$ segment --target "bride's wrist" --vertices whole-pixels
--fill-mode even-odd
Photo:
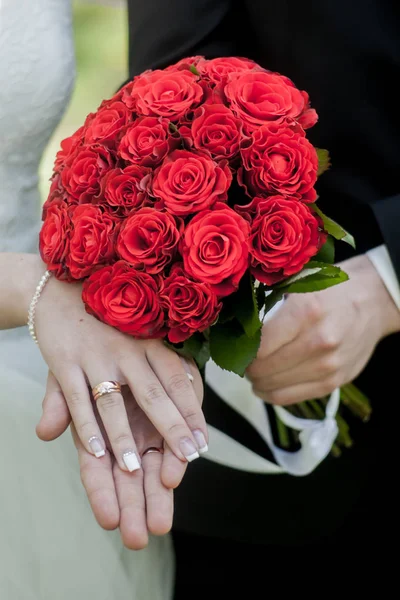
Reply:
[[[30,303],[34,294],[39,281],[46,270],[46,266],[41,260],[39,256],[32,254],[0,253],[0,329],[10,329],[23,326],[27,323],[27,317]]]
[[[29,308],[40,281],[43,276],[46,272],[47,268],[46,266],[38,255],[25,254],[20,256],[16,270],[18,273],[15,283],[16,309],[16,317],[18,322],[18,326],[23,326],[27,324]]]

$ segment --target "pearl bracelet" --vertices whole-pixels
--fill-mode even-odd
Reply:
[[[30,334],[34,342],[38,345],[38,342],[35,330],[35,313],[37,304],[41,294],[45,286],[51,277],[51,273],[48,271],[46,271],[40,280],[33,297],[29,307],[27,324],[29,329]]]

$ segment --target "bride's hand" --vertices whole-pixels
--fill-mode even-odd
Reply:
[[[137,340],[106,325],[86,313],[81,297],[81,286],[77,284],[65,284],[51,277],[39,300],[36,310],[36,330],[39,346],[46,362],[60,385],[80,441],[87,452],[97,455],[105,446],[105,440],[95,416],[89,390],[104,381],[116,381],[130,388],[139,405],[178,459],[184,462],[193,460],[207,443],[207,432],[205,420],[194,388],[188,376],[188,370],[176,353],[170,350],[159,340]],[[130,428],[123,399],[121,393],[110,393],[98,398],[97,407],[115,457],[121,470],[126,471],[138,468],[138,449]],[[164,481],[168,487],[172,487],[170,481]],[[40,426],[37,434],[42,438]]]
[[[128,548],[139,550],[147,545],[149,532],[154,535],[165,535],[172,527],[173,509],[173,490],[162,484],[161,475],[166,480],[175,482],[175,486],[179,484],[185,472],[187,463],[179,460],[166,445],[164,454],[154,452],[146,454],[146,449],[153,447],[163,449],[163,439],[138,405],[128,388],[124,385],[122,392],[130,428],[135,431],[136,442],[143,469],[130,473],[123,472],[116,461],[99,415],[95,408],[96,417],[105,439],[107,449],[105,456],[99,460],[85,450],[72,424],[71,429],[78,452],[82,481],[87,493],[94,515],[101,526],[106,529],[114,529],[119,526],[123,542]],[[59,385],[54,376],[49,373],[43,416],[41,423],[42,431],[52,438],[58,437],[67,428],[70,421],[69,412]],[[202,397],[202,383],[199,374],[195,373],[193,383],[198,397]]]

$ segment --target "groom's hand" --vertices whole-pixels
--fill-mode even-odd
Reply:
[[[290,295],[273,318],[263,326],[261,345],[257,357],[245,373],[252,383],[254,393],[270,404],[288,405],[324,396],[357,377],[369,360],[377,343],[385,336],[400,330],[400,314],[377,272],[367,256],[363,255],[344,262],[340,265],[349,276],[349,281],[321,292]]]
[[[121,536],[125,546],[137,550],[147,546],[148,534],[161,535],[168,533],[172,525],[173,511],[173,489],[179,485],[186,471],[187,462],[179,460],[167,445],[163,454],[153,452],[142,457],[142,468],[132,473],[128,473],[120,469],[113,455],[111,446],[96,410],[96,417],[102,430],[107,449],[105,456],[99,459],[86,451],[79,439],[72,424],[71,429],[78,454],[82,481],[97,521],[105,529],[120,528]],[[71,419],[63,393],[53,374],[49,372],[46,393],[43,404],[43,414],[37,429],[40,438],[49,441],[58,438],[70,425]],[[130,428],[134,431],[138,450],[140,455],[150,447],[163,448],[163,439],[146,415],[141,409],[127,386],[123,386],[122,391]],[[203,387],[201,377],[193,362],[189,367],[194,379],[193,384],[195,393],[200,405],[203,397]]]

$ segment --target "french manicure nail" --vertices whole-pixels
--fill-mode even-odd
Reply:
[[[188,438],[185,438],[181,440],[180,444],[180,448],[187,461],[190,462],[198,458],[199,458],[199,453],[196,448],[192,441]]]
[[[92,451],[96,458],[99,458],[105,455],[105,450],[99,438],[95,436],[92,436],[88,441],[90,447]]]
[[[138,459],[134,451],[128,451],[123,454],[123,460],[127,468],[130,472],[140,469],[140,464]]]
[[[200,430],[195,430],[192,432],[198,446],[198,450],[200,454],[205,454],[208,450],[208,445],[206,441],[205,437],[202,431]]]

